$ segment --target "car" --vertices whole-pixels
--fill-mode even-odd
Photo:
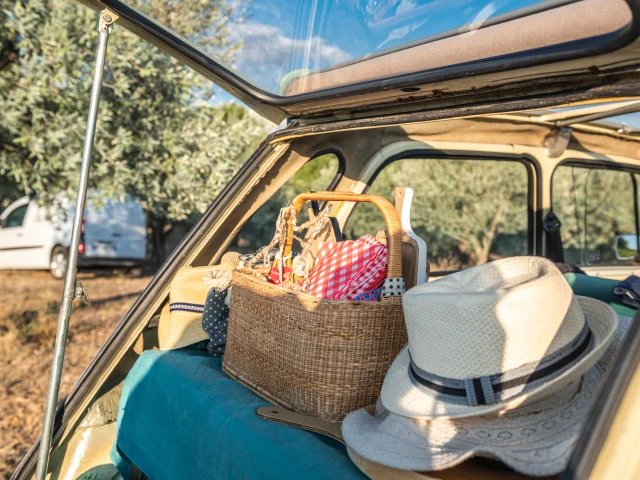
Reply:
[[[63,278],[68,264],[68,254],[71,238],[71,223],[74,211],[74,207],[68,199],[60,198],[59,206],[45,207],[39,206],[36,201],[26,197],[17,200],[7,207],[0,216],[0,269],[48,269],[53,277],[57,279]],[[146,257],[147,244],[145,216],[140,203],[129,199],[122,202],[105,199],[99,203],[89,202],[85,211],[79,250],[78,264],[82,268],[131,268],[141,265]]]
[[[19,480],[33,477],[41,443],[40,474],[58,478],[366,478],[351,464],[334,428],[311,421],[308,430],[329,432],[327,437],[291,429],[266,434],[272,428],[255,417],[255,407],[269,404],[220,372],[220,361],[195,348],[169,348],[165,342],[168,327],[161,312],[167,306],[173,280],[184,268],[216,265],[225,253],[266,245],[272,233],[258,227],[275,222],[279,209],[300,192],[317,190],[378,194],[392,201],[395,187],[413,188],[412,227],[428,244],[431,280],[495,259],[519,255],[543,256],[560,264],[574,293],[606,301],[620,315],[636,317],[561,478],[568,479],[632,479],[640,477],[640,323],[635,311],[611,293],[620,279],[638,272],[636,258],[640,225],[637,182],[640,171],[640,136],[637,128],[620,123],[618,116],[640,111],[640,6],[636,1],[596,0],[494,4],[489,2],[271,2],[255,0],[250,11],[267,23],[247,25],[246,58],[236,57],[237,71],[216,59],[215,53],[187,39],[192,32],[173,31],[153,19],[144,2],[133,5],[121,0],[81,0],[102,15],[103,25],[117,22],[205,76],[270,121],[284,126],[268,136],[220,193],[119,323],[53,416],[47,417],[43,436],[25,456],[11,478]],[[344,200],[314,204],[311,210],[317,215],[330,205],[342,233],[349,239],[384,228],[375,210]],[[475,459],[425,478],[524,478],[491,462]],[[61,350],[57,348],[48,406],[56,401]],[[208,393],[215,379],[228,396],[212,404]],[[394,478],[374,469],[368,472],[371,478]],[[234,395],[253,399],[239,408]],[[263,50],[250,50],[251,35]],[[278,59],[265,67],[259,62]]]

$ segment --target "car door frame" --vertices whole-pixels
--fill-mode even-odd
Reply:
[[[374,156],[369,159],[349,188],[352,193],[366,193],[378,175],[385,167],[394,162],[409,158],[422,158],[426,161],[454,159],[476,161],[503,161],[520,163],[526,168],[528,185],[527,198],[527,220],[528,250],[527,255],[540,255],[542,246],[540,233],[541,227],[542,196],[541,191],[542,185],[540,181],[541,175],[540,166],[536,156],[536,147],[490,144],[436,141],[423,142],[411,140],[395,142],[380,149]],[[356,203],[342,202],[335,211],[335,215],[343,232],[348,227],[348,223],[356,207]],[[432,271],[429,275],[434,278],[451,273],[447,271],[442,272]]]
[[[579,480],[609,478],[624,480],[636,478],[640,475],[640,429],[636,423],[634,428],[629,428],[629,421],[640,421],[640,354],[640,312],[634,316],[619,353],[614,360],[609,373],[599,393],[582,430],[585,434],[580,436],[566,470],[562,476],[562,480]]]

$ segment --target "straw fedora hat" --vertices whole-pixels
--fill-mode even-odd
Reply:
[[[204,340],[208,340],[208,334],[202,329],[202,316],[207,295],[211,287],[206,277],[213,271],[233,271],[238,265],[240,261],[240,254],[236,252],[229,252],[224,254],[218,265],[199,267],[184,267],[177,272],[170,285],[169,303],[161,311],[158,328],[159,346],[161,350],[170,350],[185,347]]]
[[[616,330],[617,316],[609,306],[596,300],[575,296],[561,273],[553,263],[541,257],[513,257],[478,266],[411,289],[402,298],[409,343],[395,359],[384,380],[380,398],[385,408],[396,414],[413,418],[458,418],[508,410],[551,394],[587,372],[599,359],[610,343]]]
[[[423,420],[404,417],[390,413],[379,401],[374,416],[365,409],[356,411],[345,418],[342,429],[344,439],[356,464],[364,471],[378,471],[383,467],[390,478],[405,478],[401,475],[409,470],[418,472],[440,470],[452,467],[473,456],[497,459],[520,473],[537,476],[555,475],[565,470],[583,426],[631,322],[630,318],[620,317],[618,327],[610,345],[594,366],[581,377],[574,378],[560,390],[533,403],[510,410],[501,415],[495,413],[465,418]]]

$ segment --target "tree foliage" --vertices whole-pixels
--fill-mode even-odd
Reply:
[[[393,203],[395,187],[409,187],[415,190],[411,213],[412,225],[415,232],[427,241],[430,261],[435,264],[435,269],[454,269],[488,262],[491,254],[499,256],[527,253],[527,173],[524,166],[516,162],[453,160],[406,159],[395,162],[384,168],[373,183],[368,193],[382,195]],[[348,236],[355,239],[365,233],[374,234],[385,227],[380,212],[370,204],[357,205],[348,227]]]
[[[634,205],[635,201],[633,174],[622,171],[584,168],[568,166],[560,166],[554,173],[552,181],[552,195],[554,212],[562,221],[561,232],[565,254],[565,261],[582,265],[619,263],[615,255],[615,237],[619,234],[636,234]]]
[[[211,82],[115,24],[109,43],[91,173],[91,186],[110,198],[122,198],[127,194],[140,199],[154,232],[163,237],[168,224],[202,212],[236,170],[239,158],[264,135],[264,124],[242,108],[232,105],[214,106]],[[61,192],[73,193],[77,184],[88,109],[95,52],[97,45],[97,14],[68,0],[0,0],[0,158],[0,174],[15,181],[21,191],[47,204]],[[229,25],[242,20],[243,5],[235,0],[200,1],[138,0],[132,3],[154,18],[213,51],[219,58],[231,62],[235,47],[230,40]]]
[[[260,208],[243,228],[239,234],[235,246],[235,250],[257,251],[260,247],[268,245],[274,234],[274,230],[277,218],[281,208],[285,206],[299,194],[309,191],[322,191],[327,189],[338,171],[339,163],[335,154],[325,154],[312,159],[304,165]],[[308,218],[307,211],[303,209],[298,218],[298,224],[305,222]]]
[[[18,199],[22,195],[20,191],[13,180],[5,176],[0,175],[0,214],[14,201]]]

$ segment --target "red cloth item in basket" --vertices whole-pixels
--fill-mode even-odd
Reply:
[[[370,235],[366,235],[354,241],[330,242],[322,244],[319,249],[314,268],[309,276],[309,282],[307,293],[321,298],[339,300],[354,300],[357,296],[381,286],[387,274],[388,256],[388,248]]]
[[[277,285],[281,283],[280,280],[278,267],[273,267],[270,272],[268,276],[268,281],[272,283]],[[291,268],[284,264],[283,268],[283,272],[282,276],[285,283],[289,277],[291,273]]]

